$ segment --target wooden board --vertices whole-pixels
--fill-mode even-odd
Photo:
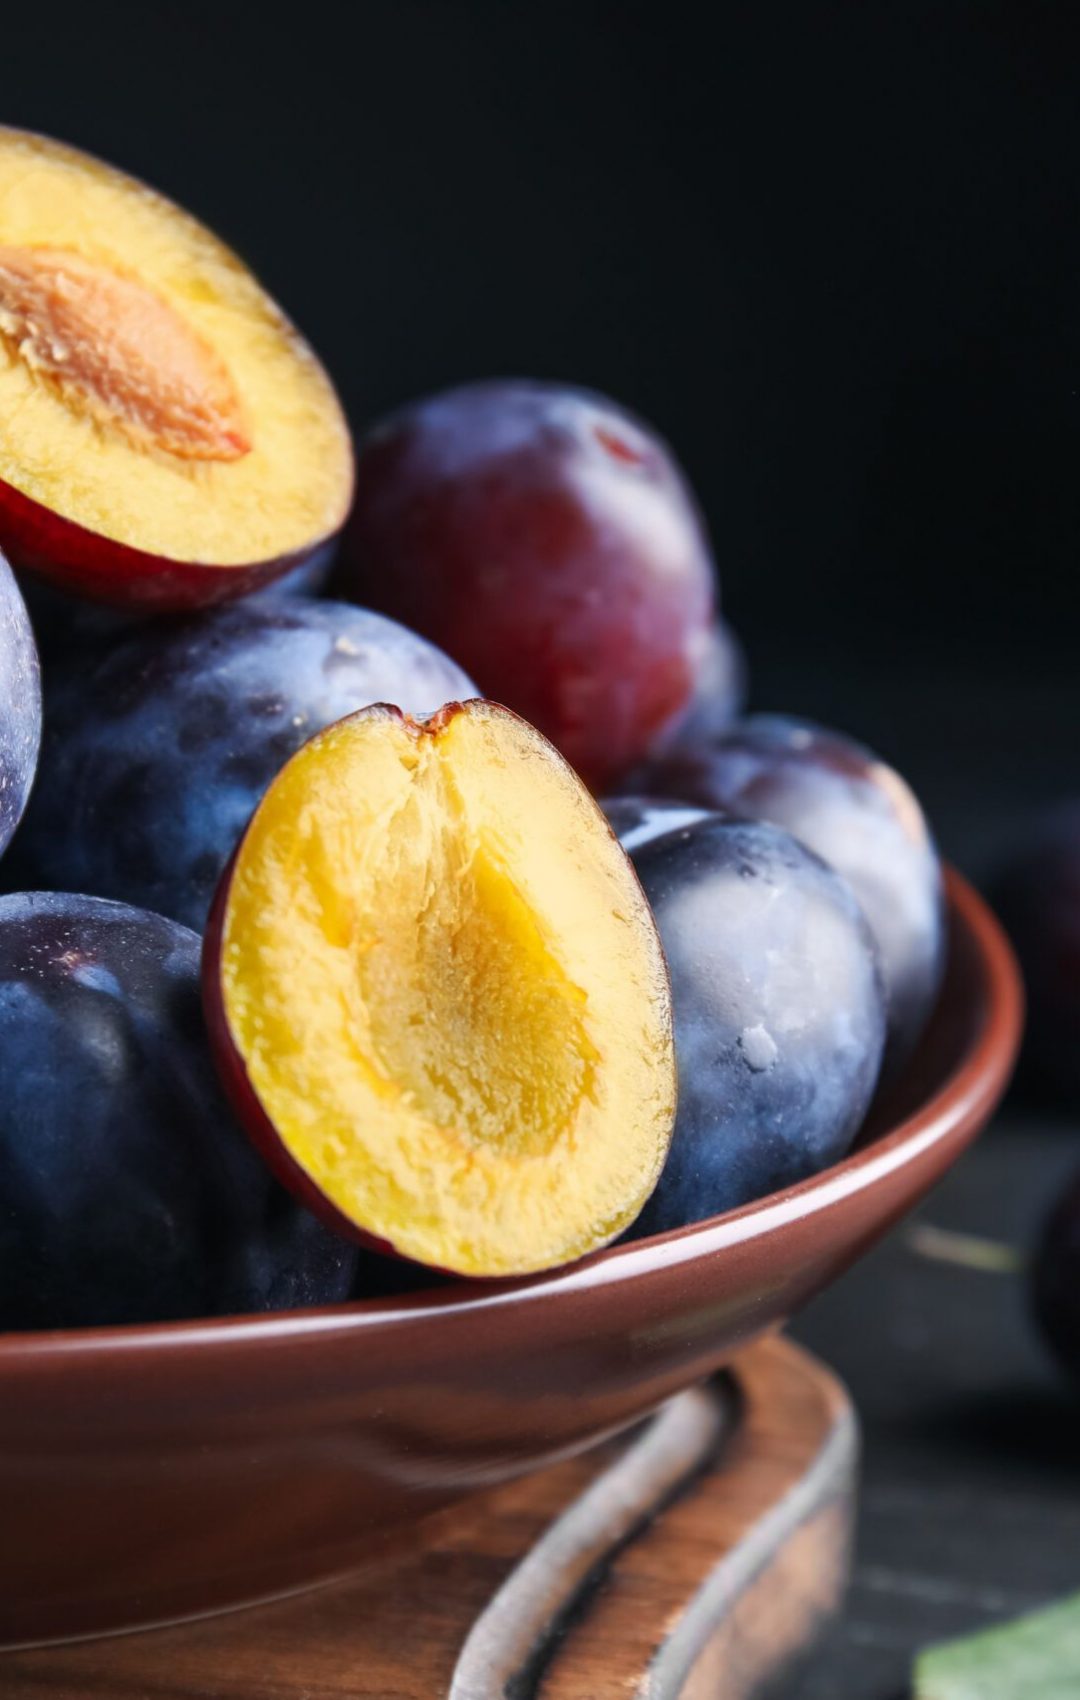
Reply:
[[[0,1655],[0,1694],[7,1700],[635,1700],[749,1700],[764,1693],[813,1643],[838,1608],[847,1574],[857,1445],[854,1417],[842,1388],[814,1360],[785,1341],[772,1338],[743,1355],[735,1374],[680,1396],[634,1434],[456,1510],[427,1526],[417,1552],[342,1583],[271,1605],[185,1626],[108,1640]]]

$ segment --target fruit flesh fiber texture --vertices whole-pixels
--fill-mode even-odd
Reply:
[[[340,528],[351,490],[351,447],[340,407],[322,368],[241,262],[198,223],[153,191],[94,159],[40,137],[0,128],[0,480],[16,497],[6,522],[28,535],[36,529],[17,498],[109,542],[162,560],[238,568],[300,555]]]
[[[433,712],[450,699],[475,694],[467,676],[434,646],[381,616],[340,604],[266,594],[191,618],[150,623],[109,651],[103,644],[95,666],[77,645],[47,669],[47,733],[38,782],[24,824],[2,872],[10,889],[15,884],[82,890],[140,904],[202,931],[219,877],[264,790],[287,760],[313,732],[375,701],[392,700],[414,714]]]
[[[0,898],[0,1330],[122,1324],[340,1302],[355,1281],[356,1251],[302,1208],[269,1174],[232,1116],[211,1063],[199,995],[199,939],[185,928],[139,909],[86,897],[35,893]]]
[[[491,704],[450,707],[422,729],[389,709],[357,715],[312,740],[275,782],[242,844],[226,891],[220,950],[220,991],[227,1030],[270,1129],[271,1161],[277,1145],[355,1229],[420,1262],[474,1276],[519,1273],[571,1260],[614,1238],[637,1213],[656,1180],[670,1134],[675,1088],[666,972],[655,928],[629,864],[579,782],[532,728]]]

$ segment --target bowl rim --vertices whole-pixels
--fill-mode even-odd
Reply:
[[[30,1363],[109,1352],[152,1354],[205,1352],[299,1336],[308,1341],[385,1328],[395,1323],[532,1303],[636,1279],[703,1258],[775,1232],[795,1221],[819,1214],[871,1187],[961,1129],[977,1127],[999,1099],[1014,1066],[1023,1026],[1024,990],[1016,960],[999,922],[981,896],[954,868],[944,867],[946,911],[974,948],[984,1002],[982,1021],[968,1041],[959,1062],[935,1091],[893,1126],[826,1169],[788,1187],[719,1215],[641,1240],[614,1244],[564,1268],[496,1281],[461,1280],[404,1295],[347,1301],[334,1305],[285,1311],[40,1331],[0,1333],[0,1372]]]

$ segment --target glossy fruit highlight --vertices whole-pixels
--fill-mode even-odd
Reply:
[[[8,564],[0,554],[0,854],[6,849],[25,809],[36,769],[42,733],[41,683],[37,651],[25,603]]]
[[[579,780],[540,734],[502,707],[474,700],[418,722],[389,707],[371,708],[317,735],[285,766],[258,809],[219,890],[204,953],[204,993],[223,1077],[253,1136],[278,1174],[328,1220],[381,1247],[437,1268],[480,1277],[524,1273],[568,1262],[610,1241],[633,1221],[656,1182],[670,1139],[676,1092],[668,980],[655,924],[629,862]]]
[[[894,1075],[910,1053],[932,1011],[941,982],[946,946],[941,871],[936,849],[920,804],[901,776],[867,748],[844,735],[789,715],[754,715],[693,743],[683,743],[638,773],[638,784],[645,791],[776,823],[806,845],[848,881],[864,911],[879,950],[889,1016],[887,1068]]]
[[[671,1151],[660,1182],[631,1232],[633,1237],[674,1229],[736,1207],[808,1176],[844,1156],[865,1116],[878,1078],[885,1032],[885,1011],[876,953],[865,921],[846,883],[788,834],[770,824],[687,810],[684,806],[618,800],[610,807],[656,917],[670,970],[679,1078],[678,1113]]]

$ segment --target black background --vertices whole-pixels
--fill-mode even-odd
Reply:
[[[473,376],[516,372],[564,378],[604,389],[654,421],[683,456],[710,520],[726,609],[751,650],[757,706],[805,710],[862,734],[906,768],[931,805],[948,851],[977,867],[1011,816],[1073,782],[1074,650],[1080,615],[1080,277],[1080,63],[1070,7],[1056,3],[651,6],[362,0],[357,6],[51,3],[3,11],[4,120],[61,135],[141,174],[208,220],[246,255],[322,352],[359,427],[398,401]]]
[[[3,9],[4,119],[69,138],[146,177],[218,227],[250,260],[324,354],[358,424],[406,397],[467,377],[512,371],[569,378],[607,390],[654,421],[678,448],[711,520],[727,609],[754,648],[813,649],[830,668],[854,646],[937,667],[957,647],[997,669],[1032,647],[1068,667],[1080,608],[1078,441],[1080,370],[1080,68],[1069,7],[1060,3],[669,6],[362,1],[354,7],[51,3]]]
[[[1024,833],[1032,806],[1080,786],[1080,572],[1080,38],[1065,0],[992,4],[608,5],[383,1],[345,6],[50,2],[2,11],[0,120],[52,132],[126,166],[192,208],[243,251],[322,352],[359,427],[403,399],[473,376],[528,372],[605,389],[655,422],[684,458],[712,527],[725,607],[750,651],[755,705],[809,711],[868,738],[907,771],[928,804],[947,852],[978,874]],[[1075,1420],[1025,1319],[1022,1290],[915,1274],[902,1240],[835,1289],[801,1326],[855,1389],[869,1436],[860,1567],[843,1641],[810,1693],[893,1700],[914,1648],[1075,1586]],[[1072,1150],[1070,1135],[1013,1120],[930,1207],[944,1223],[1025,1240]]]

